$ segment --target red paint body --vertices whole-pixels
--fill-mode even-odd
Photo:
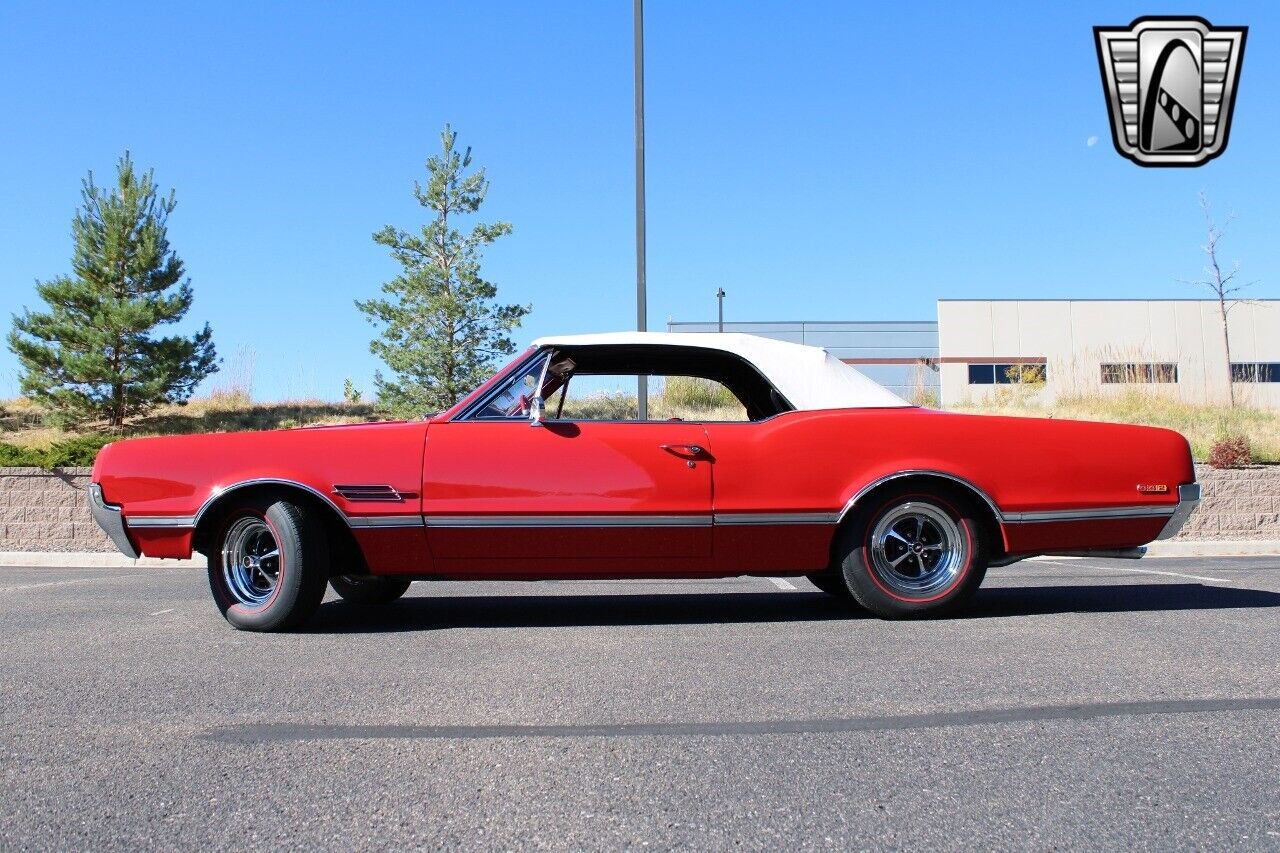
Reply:
[[[970,483],[998,508],[996,554],[1012,555],[1137,546],[1156,538],[1166,517],[1041,521],[1010,520],[1022,513],[1176,505],[1178,485],[1195,482],[1187,441],[1170,430],[1126,425],[952,414],[913,408],[792,411],[756,423],[630,422],[486,422],[451,420],[461,406],[430,421],[128,440],[110,445],[98,456],[93,475],[108,502],[121,507],[130,540],[147,556],[188,558],[199,532],[194,526],[143,527],[150,519],[198,522],[224,491],[263,478],[293,484],[326,501],[349,523],[370,572],[428,578],[681,577],[811,573],[828,567],[833,537],[852,500],[878,481],[904,471],[936,472]],[[334,492],[334,484],[390,485],[401,501],[349,501]],[[657,518],[655,524],[593,526],[592,519]],[[741,523],[751,514],[808,519],[801,523]],[[1168,484],[1168,494],[1140,494],[1137,484]],[[370,527],[380,519],[412,526]],[[566,518],[570,521],[539,527],[539,521]]]

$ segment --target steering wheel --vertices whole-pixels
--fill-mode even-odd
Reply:
[[[515,404],[504,413],[504,417],[514,417],[525,414],[529,409],[529,399],[527,394],[522,393],[519,397]]]

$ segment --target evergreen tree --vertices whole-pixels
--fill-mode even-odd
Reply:
[[[176,204],[172,189],[166,199],[159,196],[150,170],[139,176],[127,151],[119,160],[116,186],[109,193],[96,185],[91,171],[82,184],[83,205],[73,219],[72,275],[37,283],[37,291],[50,310],[15,315],[8,343],[22,365],[21,392],[71,422],[102,418],[115,428],[123,425],[125,418],[144,413],[161,402],[186,402],[199,382],[218,369],[209,325],[192,337],[153,337],[153,329],[182,320],[192,304],[193,294],[182,263],[167,241],[167,221]]]
[[[491,374],[497,358],[512,354],[516,348],[509,335],[531,308],[527,306],[496,304],[497,287],[479,275],[482,249],[513,230],[509,223],[476,224],[465,234],[457,228],[456,217],[476,214],[489,188],[483,169],[466,174],[471,165],[471,148],[461,153],[456,149],[456,135],[447,124],[442,134],[443,153],[427,160],[428,179],[425,188],[415,181],[414,194],[420,204],[434,212],[434,218],[417,235],[388,226],[373,235],[375,242],[388,247],[403,269],[399,276],[381,286],[385,297],[355,303],[382,335],[369,346],[396,375],[391,381],[376,373],[375,381],[379,405],[396,414],[410,418],[449,407]]]

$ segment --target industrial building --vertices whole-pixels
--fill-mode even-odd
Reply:
[[[750,334],[790,342],[822,347],[845,362],[854,365],[867,376],[902,397],[918,402],[939,400],[939,376],[935,365],[939,354],[938,322],[930,320],[920,321],[763,322],[724,322],[722,330],[717,322],[668,322],[668,332],[730,332]]]
[[[723,329],[824,347],[909,401],[961,406],[1004,393],[1035,395],[1047,403],[1060,396],[1122,393],[1137,388],[1194,403],[1226,403],[1228,368],[1220,313],[1217,301],[1188,299],[1168,300],[995,300],[939,299],[936,320],[823,322],[726,322]],[[1280,409],[1280,300],[1254,300],[1230,306],[1231,386],[1238,404]],[[669,331],[717,331],[717,323],[671,322]]]

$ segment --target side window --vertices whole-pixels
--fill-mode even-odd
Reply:
[[[725,385],[717,381],[698,377],[650,375],[648,383],[649,420],[722,421],[745,421],[749,419],[745,407]],[[567,383],[546,399],[547,418],[566,420],[636,420],[638,416],[637,392],[638,374],[590,374],[574,373]]]

